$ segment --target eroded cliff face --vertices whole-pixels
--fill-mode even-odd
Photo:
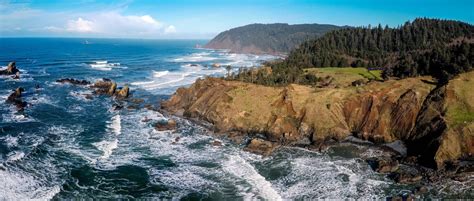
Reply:
[[[314,88],[297,85],[279,88],[262,86],[213,78],[199,80],[189,88],[180,88],[170,100],[162,103],[162,108],[177,115],[204,120],[213,124],[216,131],[223,133],[237,131],[243,135],[264,134],[268,141],[284,145],[313,145],[332,139],[338,141],[351,135],[378,143],[384,143],[402,139],[407,146],[409,155],[417,156],[421,164],[433,167],[442,168],[446,162],[472,157],[474,153],[474,123],[472,118],[474,105],[474,91],[466,86],[473,86],[474,72],[461,75],[444,87],[437,87],[424,81],[428,77],[402,79],[398,81],[374,82],[362,87],[330,88]]]

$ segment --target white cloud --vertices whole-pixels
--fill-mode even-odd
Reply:
[[[2,33],[14,36],[24,34],[27,30],[29,35],[33,35],[37,34],[44,35],[62,35],[88,37],[119,37],[142,38],[160,38],[164,35],[176,33],[176,27],[172,25],[161,22],[150,15],[124,15],[121,10],[108,10],[88,12],[53,12],[26,8],[8,12],[0,13],[0,36]],[[16,27],[21,27],[22,32],[16,29]]]
[[[142,20],[146,23],[154,25],[159,25],[160,23],[154,19],[149,15],[145,15],[140,17],[141,19]]]
[[[165,34],[174,33],[176,33],[176,28],[172,25],[170,25],[166,27],[164,31]]]
[[[72,32],[79,32],[81,33],[94,32],[93,27],[94,23],[91,21],[85,20],[79,17],[77,20],[69,20],[67,24],[66,30]]]

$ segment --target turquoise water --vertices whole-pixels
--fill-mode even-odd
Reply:
[[[119,85],[130,84],[134,97],[144,98],[146,102],[157,105],[160,100],[168,98],[178,87],[188,85],[198,78],[208,76],[223,76],[227,71],[223,68],[212,68],[212,64],[232,65],[234,69],[256,65],[274,57],[236,54],[220,51],[193,48],[197,44],[203,44],[208,41],[196,40],[142,40],[90,39],[32,39],[0,39],[0,65],[5,66],[13,59],[22,71],[22,77],[19,81],[6,77],[0,77],[0,197],[11,200],[32,199],[109,198],[162,198],[192,200],[225,200],[341,198],[382,198],[402,192],[413,187],[396,185],[382,175],[374,173],[360,157],[373,154],[373,150],[363,147],[346,145],[330,149],[328,153],[317,153],[295,148],[285,148],[266,158],[242,151],[240,146],[221,139],[224,146],[212,146],[214,140],[209,131],[187,120],[171,117],[178,121],[178,129],[173,132],[157,132],[151,124],[166,117],[158,112],[145,109],[113,111],[112,106],[116,101],[106,97],[96,97],[91,101],[82,96],[91,91],[86,87],[55,83],[56,79],[65,78],[85,79],[92,82],[105,77],[117,81]],[[20,113],[12,106],[4,103],[11,90],[21,86],[26,89],[24,98],[30,105]],[[449,193],[458,190],[462,191],[466,184],[454,184],[447,187]],[[143,118],[153,119],[149,122],[143,122]],[[40,91],[34,88],[40,84]]]

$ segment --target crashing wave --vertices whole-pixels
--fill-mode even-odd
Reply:
[[[101,70],[105,70],[107,71],[112,70],[113,67],[117,67],[120,66],[120,63],[107,63],[109,62],[105,60],[103,61],[94,61],[94,63],[88,65],[91,67],[95,69]]]

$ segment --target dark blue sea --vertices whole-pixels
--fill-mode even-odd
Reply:
[[[0,199],[8,200],[93,198],[126,199],[140,198],[186,200],[271,200],[329,198],[338,199],[351,198],[370,199],[402,194],[414,186],[397,185],[383,175],[375,173],[362,158],[375,154],[377,150],[349,143],[334,147],[323,153],[312,152],[297,148],[283,148],[267,158],[242,151],[241,145],[231,143],[225,139],[215,139],[208,130],[188,120],[163,115],[158,112],[144,108],[112,110],[116,100],[109,97],[96,96],[91,100],[84,97],[92,91],[88,87],[56,83],[56,79],[67,78],[84,79],[92,82],[104,78],[113,79],[119,86],[130,85],[133,98],[142,98],[147,103],[159,107],[159,101],[168,98],[179,87],[191,85],[196,79],[208,76],[223,76],[226,72],[225,65],[231,65],[234,69],[257,66],[264,61],[274,59],[272,56],[235,54],[226,51],[195,48],[197,44],[204,45],[206,40],[146,40],[100,39],[32,38],[0,38],[0,66],[5,67],[11,61],[15,61],[21,72],[21,79],[16,80],[8,76],[0,77]],[[13,106],[4,102],[17,86],[25,89],[23,98],[29,105],[24,111],[19,111]],[[430,190],[434,198],[465,192],[462,184],[443,184]],[[177,131],[155,131],[152,123],[168,118],[176,119],[179,125]],[[222,141],[223,146],[212,146],[215,140]],[[212,67],[218,63],[222,67]]]

